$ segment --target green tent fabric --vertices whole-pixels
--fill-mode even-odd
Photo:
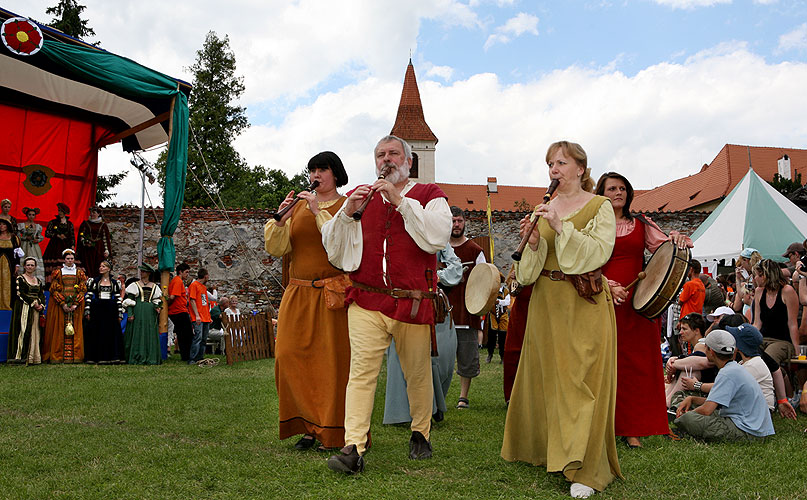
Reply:
[[[743,248],[750,247],[759,250],[763,257],[780,261],[784,260],[781,255],[790,243],[803,241],[807,236],[807,214],[777,191],[751,169],[722,202],[691,236],[694,244],[693,257],[702,261],[717,261],[725,259],[727,263],[738,256]]]
[[[104,51],[49,40],[45,40],[41,53],[50,59],[52,63],[86,80],[92,81],[99,86],[124,96],[138,96],[143,97],[173,99],[172,121],[166,163],[166,180],[164,198],[164,217],[161,227],[161,237],[158,243],[159,270],[174,270],[176,254],[172,237],[179,221],[184,195],[187,160],[189,108],[187,95],[179,89],[175,80],[123,57]]]

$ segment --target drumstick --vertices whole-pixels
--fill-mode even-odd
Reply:
[[[626,292],[627,291],[638,283],[638,281],[645,279],[646,275],[647,274],[643,271],[642,271],[638,273],[637,278],[633,280],[630,284],[625,287]]]

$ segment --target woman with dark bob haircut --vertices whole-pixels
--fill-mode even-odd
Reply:
[[[344,446],[344,421],[345,395],[349,372],[350,350],[347,329],[347,314],[342,303],[327,303],[329,291],[344,285],[347,276],[329,263],[322,241],[320,227],[337,213],[346,198],[337,192],[337,188],[347,184],[348,178],[341,160],[334,152],[326,151],[317,154],[308,161],[309,181],[319,183],[314,191],[302,191],[296,194],[301,200],[278,221],[271,220],[265,226],[265,250],[275,257],[290,256],[289,281],[280,304],[277,327],[275,377],[278,395],[279,439],[302,435],[295,445],[298,450],[309,450],[319,441],[324,448],[339,448]],[[279,207],[280,212],[294,201],[295,192],[290,191]]]
[[[626,291],[624,287],[634,280],[643,267],[645,249],[653,252],[665,242],[671,241],[680,248],[692,246],[691,239],[673,230],[669,237],[660,230],[658,226],[644,216],[632,216],[630,208],[634,193],[631,183],[621,173],[607,172],[599,178],[595,193],[610,198],[616,220],[616,240],[612,256],[603,268],[614,298],[617,329],[617,388],[615,426],[615,434],[622,437],[630,448],[641,447],[640,437],[644,436],[669,434],[669,430],[666,409],[664,378],[659,366],[663,363],[659,347],[660,323],[656,320],[649,320],[636,312],[631,305],[634,289]]]

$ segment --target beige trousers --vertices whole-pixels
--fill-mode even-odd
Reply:
[[[371,420],[378,375],[382,364],[384,352],[393,338],[407,385],[407,392],[412,420],[411,430],[420,432],[428,441],[432,409],[433,393],[429,326],[410,324],[392,319],[379,312],[366,310],[353,302],[348,309],[348,324],[351,352],[350,373],[346,392],[345,415],[345,446],[356,444],[359,455],[366,451],[366,442]]]

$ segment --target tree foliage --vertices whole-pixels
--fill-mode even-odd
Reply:
[[[803,186],[801,179],[801,173],[796,173],[795,180],[788,179],[776,173],[773,178],[769,183],[772,187],[781,193],[786,196],[794,192]]]
[[[122,172],[118,173],[103,176],[99,175],[97,179],[96,194],[96,203],[100,204],[110,199],[114,196],[113,188],[120,184],[126,176],[128,172]]]
[[[82,12],[87,8],[83,5],[78,4],[76,0],[59,0],[58,4],[52,7],[46,8],[46,14],[55,16],[48,25],[59,30],[70,36],[81,39],[88,36],[95,36],[95,32],[89,25],[87,20],[81,18]],[[96,42],[92,44],[98,46],[101,42]]]

